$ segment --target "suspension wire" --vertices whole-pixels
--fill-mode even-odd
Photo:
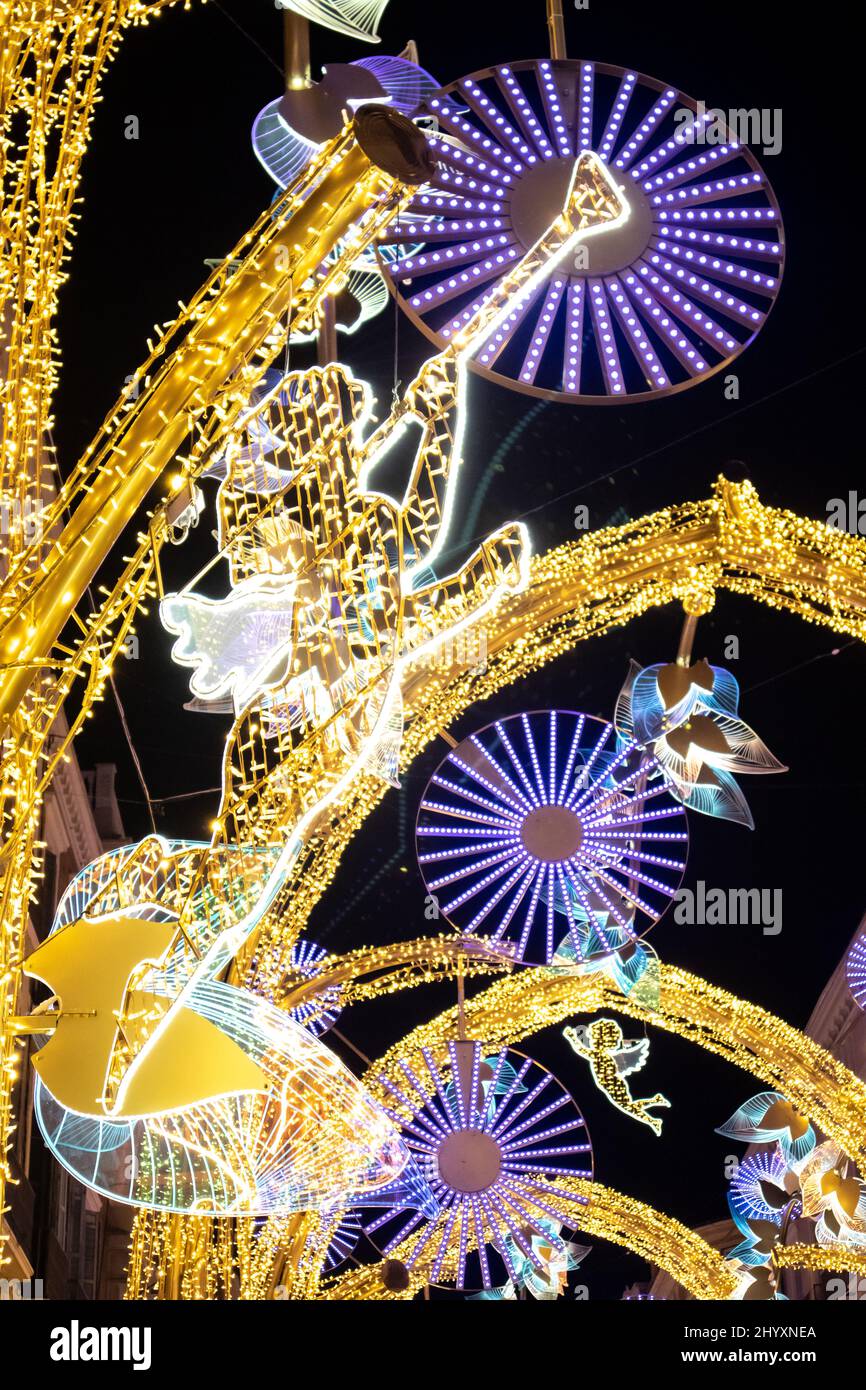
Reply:
[[[130,754],[144,795],[149,817],[154,835],[158,833],[153,803],[147,784],[142,766],[135,746],[122,701],[113,674],[109,674],[109,679],[120,719]]]

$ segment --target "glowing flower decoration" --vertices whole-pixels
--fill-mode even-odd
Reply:
[[[788,1301],[785,1295],[778,1291],[775,1273],[769,1266],[759,1267],[746,1267],[742,1269],[738,1285],[730,1297],[734,1301]]]
[[[846,978],[848,986],[855,1001],[861,1009],[866,1010],[866,934],[860,934],[849,948],[846,961]]]
[[[791,1219],[799,1214],[799,1203],[796,1197],[796,1179],[778,1147],[771,1150],[758,1151],[746,1157],[739,1165],[728,1194],[728,1203],[735,1221],[744,1234],[749,1235],[748,1223],[766,1221],[781,1227],[786,1215]]]
[[[560,944],[550,963],[551,968],[568,973],[593,973],[599,970],[609,976],[623,993],[651,1009],[658,1009],[661,985],[660,963],[656,952],[644,942],[639,945],[633,943],[609,955],[581,960],[570,937],[566,936]]]
[[[739,685],[729,672],[702,661],[688,667],[674,663],[643,668],[633,661],[616,705],[615,724],[622,743],[636,742],[653,750],[675,794],[689,809],[754,827],[752,816],[733,774],[778,772],[786,770],[749,726],[738,716]]]
[[[563,1295],[566,1290],[568,1273],[577,1267],[590,1251],[590,1247],[579,1245],[561,1238],[561,1228],[554,1222],[541,1222],[542,1227],[548,1228],[544,1233],[531,1233],[530,1242],[535,1259],[528,1258],[510,1235],[504,1238],[508,1253],[518,1274],[517,1279],[508,1281],[503,1287],[484,1291],[469,1297],[474,1300],[516,1300],[521,1287],[539,1301],[552,1301]],[[536,1258],[542,1262],[541,1269],[536,1262]]]
[[[719,1134],[748,1143],[779,1142],[783,1158],[790,1165],[799,1164],[815,1146],[815,1133],[810,1123],[791,1103],[778,1093],[770,1091],[755,1095],[736,1111],[727,1122],[715,1131]]]
[[[321,80],[306,87],[292,89],[267,104],[256,116],[251,132],[253,152],[280,189],[285,189],[312,158],[323,143],[337,135],[343,126],[345,111],[367,103],[382,103],[411,117],[426,97],[437,88],[436,79],[418,65],[402,57],[378,55],[347,64],[331,64],[324,68]]]
[[[311,22],[356,39],[374,43],[379,41],[377,33],[379,23],[389,0],[276,0],[277,8],[291,10]]]
[[[384,1080],[394,1105],[391,1115],[443,1212],[436,1221],[424,1224],[416,1212],[406,1221],[389,1212],[365,1225],[368,1234],[378,1236],[385,1256],[416,1236],[403,1260],[410,1270],[423,1254],[433,1254],[430,1279],[457,1284],[457,1288],[499,1286],[496,1266],[504,1264],[507,1277],[517,1286],[531,1267],[543,1283],[551,1279],[551,1262],[566,1262],[573,1253],[558,1233],[566,1221],[558,1203],[576,1201],[574,1194],[557,1186],[559,1177],[591,1177],[591,1146],[585,1123],[572,1098],[549,1073],[532,1060],[507,1049],[489,1057],[478,1042],[449,1043],[450,1077],[444,1077],[429,1050],[422,1051],[426,1075],[401,1062],[406,1087]],[[509,1084],[502,1088],[507,1066],[513,1069]]]
[[[814,1149],[799,1168],[804,1214],[817,1218],[816,1235],[819,1245],[845,1244],[866,1245],[866,1184],[852,1171],[850,1162],[837,1144],[830,1139]]]
[[[565,1292],[568,1273],[577,1267],[590,1251],[590,1247],[562,1239],[560,1226],[555,1222],[542,1223],[542,1233],[532,1232],[529,1238],[533,1256],[527,1256],[512,1236],[506,1236],[504,1241],[510,1258],[517,1272],[517,1283],[540,1301],[553,1301]]]
[[[579,963],[610,954],[634,943],[663,913],[682,879],[687,845],[686,817],[666,785],[653,754],[630,743],[618,749],[612,725],[584,714],[550,711],[514,716],[475,733],[448,754],[431,779],[420,808],[417,829],[418,860],[429,893],[436,897],[441,913],[466,936],[480,935],[495,943],[514,942],[518,959],[550,964],[566,931]]]

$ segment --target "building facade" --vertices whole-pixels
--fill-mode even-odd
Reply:
[[[11,1163],[14,1179],[7,1192],[9,1210],[3,1219],[7,1261],[0,1280],[0,1298],[90,1299],[122,1297],[131,1212],[84,1188],[56,1162],[43,1145],[33,1113],[34,1074],[30,1059],[34,1043],[27,1040],[22,1050],[15,1100],[16,1126]],[[75,873],[108,849],[126,842],[114,787],[115,765],[98,763],[94,770],[82,772],[73,752],[59,765],[45,800],[41,838],[46,844],[41,891],[31,906],[27,929],[28,952],[48,935],[59,898]],[[26,1014],[47,992],[36,982],[24,981],[18,1001],[18,1013]],[[58,737],[65,731],[61,719],[57,726]]]

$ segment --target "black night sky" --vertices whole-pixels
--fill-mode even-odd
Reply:
[[[783,150],[764,162],[784,214],[789,259],[779,300],[758,340],[738,360],[740,401],[725,401],[721,376],[667,400],[603,409],[546,404],[474,379],[465,496],[484,490],[474,535],[464,526],[463,545],[513,517],[527,520],[538,553],[573,537],[574,505],[586,503],[593,526],[634,518],[671,502],[706,497],[717,474],[752,478],[765,502],[825,518],[829,500],[866,485],[862,459],[862,328],[856,305],[860,274],[849,201],[856,152],[846,138],[859,95],[845,57],[847,6],[825,6],[822,33],[800,27],[807,12],[734,0],[720,8],[594,0],[584,12],[565,0],[569,55],[636,67],[714,106],[781,108]],[[272,197],[272,186],[249,148],[250,121],[281,89],[281,18],[268,0],[226,0],[173,10],[128,38],[107,79],[84,172],[82,217],[60,315],[64,365],[56,415],[60,467],[67,472],[145,352],[152,323],[171,317],[205,278],[204,259],[224,255]],[[738,636],[741,713],[791,771],[781,776],[745,779],[756,831],[693,815],[687,883],[782,888],[785,921],[778,937],[751,927],[685,927],[665,919],[650,937],[660,955],[802,1026],[863,913],[863,795],[866,755],[861,718],[866,655],[859,644],[724,594],[699,630],[695,654],[724,665],[725,637]],[[712,1131],[761,1084],[658,1031],[640,1081],[672,1098],[661,1141],[607,1104],[556,1029],[524,1045],[569,1086],[588,1119],[600,1179],[694,1225],[725,1217],[723,1159],[737,1147]],[[169,662],[170,639],[153,615],[141,622],[140,660],[119,663],[118,685],[163,833],[202,839],[215,809],[215,794],[173,799],[217,786],[224,718],[186,713],[187,677]],[[309,935],[332,950],[412,937],[427,931],[412,832],[421,791],[446,746],[438,739],[388,795],[348,850],[336,881],[310,922]],[[382,24],[383,52],[397,52],[414,37],[424,66],[445,82],[493,63],[547,55],[543,0],[504,6],[446,0],[424,7],[393,0]],[[631,656],[644,665],[674,657],[681,617],[672,607],[578,648],[544,671],[470,711],[451,733],[458,738],[502,715],[559,706],[609,718]],[[80,762],[116,761],[124,824],[135,837],[149,829],[142,792],[110,697],[79,740]],[[445,987],[354,1010],[341,1023],[347,1035],[370,1056],[454,999]],[[349,363],[388,401],[393,381],[395,310],[391,307],[342,349]],[[598,1244],[580,1272],[593,1298],[616,1298],[647,1266],[616,1248]],[[164,557],[169,580],[178,585],[194,572],[211,543],[209,516],[189,544]],[[362,56],[360,46],[319,29],[313,33],[313,67]],[[405,382],[430,347],[403,317],[399,318],[399,375]],[[123,136],[129,114],[139,118],[139,140]]]

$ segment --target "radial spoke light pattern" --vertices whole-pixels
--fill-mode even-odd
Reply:
[[[622,183],[631,213],[625,225],[597,237],[523,301],[478,351],[472,367],[502,383],[542,396],[615,402],[683,389],[728,365],[760,330],[778,291],[784,253],[779,209],[767,177],[750,151],[689,97],[649,77],[610,65],[565,61],[528,61],[486,69],[454,82],[427,99],[422,109],[436,118],[439,130],[430,140],[439,171],[384,240],[404,251],[385,271],[405,310],[432,340],[444,344],[551,221],[549,213],[562,205],[576,156],[593,149]]]
[[[421,1257],[432,1258],[430,1281],[454,1283],[458,1288],[490,1287],[502,1283],[503,1269],[515,1283],[519,1276],[511,1252],[515,1247],[528,1262],[543,1272],[544,1266],[531,1237],[544,1236],[556,1251],[564,1245],[552,1231],[568,1225],[560,1201],[572,1205],[575,1195],[557,1187],[557,1178],[591,1177],[592,1149],[584,1119],[571,1097],[550,1073],[530,1058],[507,1048],[490,1056],[479,1042],[453,1041],[449,1045],[449,1069],[443,1073],[428,1050],[422,1052],[424,1066],[417,1072],[402,1062],[403,1082],[384,1081],[395,1106],[390,1113],[429,1183],[442,1211],[435,1221],[425,1221],[421,1214],[389,1211],[370,1220],[365,1229],[387,1255],[417,1235],[405,1262],[410,1270]]]
[[[866,1010],[866,934],[860,934],[849,948],[846,963],[846,977],[848,986],[855,1001],[861,1009]]]
[[[441,913],[461,932],[512,945],[519,960],[549,964],[565,937],[571,941],[578,963],[610,954],[637,938],[660,917],[677,889],[685,866],[687,835],[685,812],[671,795],[654,756],[630,741],[617,751],[615,732],[609,723],[577,712],[545,711],[511,717],[474,734],[451,751],[432,777],[421,804],[416,832],[419,863],[429,893],[436,898]]]
[[[319,1036],[330,1030],[342,1012],[342,989],[338,986],[333,986],[316,996],[314,1000],[305,1002],[290,1010],[291,1017],[315,1036]],[[321,962],[328,958],[328,952],[315,942],[303,938],[298,940],[292,948],[289,958],[291,969],[304,979],[311,979],[320,973]]]

